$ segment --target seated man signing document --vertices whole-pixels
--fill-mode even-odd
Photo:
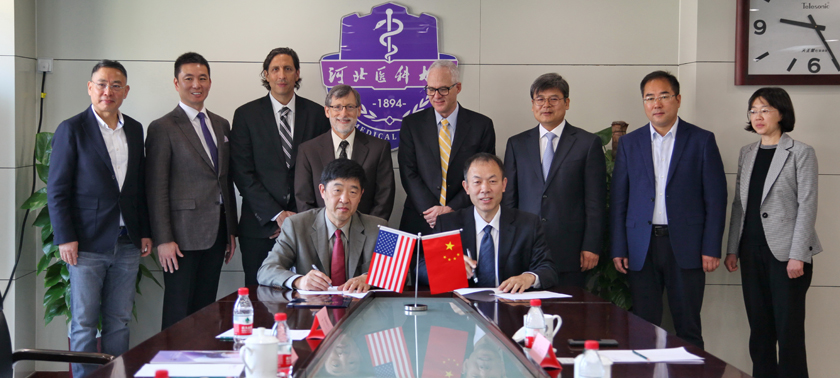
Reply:
[[[331,286],[338,286],[340,290],[355,292],[366,292],[371,287],[365,283],[378,232],[378,226],[387,224],[384,219],[356,212],[363,193],[366,179],[364,169],[357,163],[348,159],[337,159],[328,164],[322,172],[319,189],[325,204],[324,208],[314,209],[294,215],[284,221],[279,237],[257,273],[257,280],[262,285],[307,290],[326,290]]]

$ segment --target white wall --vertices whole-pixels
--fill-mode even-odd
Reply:
[[[456,55],[463,66],[463,91],[459,97],[462,105],[492,117],[496,126],[498,155],[503,156],[507,138],[535,125],[528,100],[528,85],[540,74],[553,71],[565,76],[571,85],[569,122],[593,132],[604,128],[616,119],[628,122],[631,130],[646,124],[638,89],[639,80],[650,71],[664,68],[678,74],[682,82],[683,118],[715,132],[722,153],[732,196],[739,147],[757,139],[742,129],[747,98],[757,87],[734,87],[734,0],[647,0],[643,1],[595,0],[544,0],[521,2],[497,0],[469,1],[404,1],[412,14],[427,12],[439,18],[441,52]],[[104,58],[121,60],[128,68],[131,91],[121,110],[146,124],[174,108],[179,97],[172,87],[172,61],[184,51],[197,51],[210,60],[214,87],[206,106],[230,120],[236,107],[266,93],[257,80],[261,61],[272,47],[291,46],[302,57],[302,96],[319,101],[324,95],[316,64],[322,55],[337,52],[341,17],[353,12],[366,13],[384,0],[368,1],[333,0],[228,2],[224,1],[76,1],[38,0],[37,5],[37,56],[55,58],[54,71],[47,77],[48,98],[44,122],[45,130],[54,130],[58,123],[90,105],[84,88],[94,61]],[[817,226],[826,251],[816,258],[814,279],[808,303],[807,336],[812,377],[827,377],[840,368],[840,362],[828,354],[839,331],[835,321],[840,280],[832,271],[840,265],[840,258],[831,247],[839,243],[837,216],[840,162],[831,146],[840,132],[834,128],[840,95],[836,87],[789,87],[800,122],[792,136],[814,146],[820,159],[821,205]],[[738,275],[719,270],[708,277],[703,319],[708,351],[748,372],[752,371],[747,349],[748,330]],[[147,283],[138,302],[140,322],[131,324],[133,346],[159,330],[162,290]],[[36,330],[36,346],[66,348],[66,329],[60,320],[44,328],[38,319]],[[220,296],[231,292],[244,280],[238,257],[223,272]],[[37,319],[43,316],[41,277],[36,278]],[[398,220],[404,193],[399,193],[393,224]],[[66,369],[65,365],[43,365],[39,369]],[[17,191],[21,191],[23,177],[18,175]]]

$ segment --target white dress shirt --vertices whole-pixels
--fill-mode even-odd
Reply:
[[[655,191],[654,212],[652,222],[655,225],[668,225],[668,220],[665,197],[667,180],[679,119],[675,123],[667,133],[663,136],[658,133],[652,125],[649,125],[651,136],[652,155],[654,168],[655,182]]]
[[[564,128],[566,124],[565,119],[556,127],[550,131],[546,129],[542,124],[539,128],[540,137],[539,141],[540,145],[540,160],[544,155],[548,139],[544,136],[548,133],[552,133],[556,135],[552,142],[552,148],[555,152],[558,145]]]
[[[332,136],[332,140],[334,148],[334,155],[337,160],[340,156],[340,150],[341,152],[340,144],[342,140],[332,129],[330,132]],[[345,139],[348,143],[348,146],[346,148],[347,157],[348,159],[352,158],[353,144],[354,144],[356,129],[354,128],[351,132],[349,136]]]
[[[123,128],[124,124],[124,119],[122,114],[118,112],[118,122],[115,129],[111,129],[101,118],[96,112],[91,104],[91,108],[94,114],[106,146],[120,191],[121,191],[125,178],[126,174],[128,159],[128,148],[127,139]],[[120,228],[125,226],[122,214],[120,212]]]
[[[485,221],[478,212],[478,210],[474,208],[474,216],[476,227],[476,243],[477,251],[475,251],[476,261],[477,263],[481,257],[480,252],[481,241],[484,235],[484,228],[489,224],[492,228],[490,237],[491,236],[494,245],[495,263],[495,287],[499,287],[499,237],[500,233],[499,226],[500,222],[501,206],[489,223]],[[524,272],[531,274],[535,277],[535,282],[531,287],[539,288],[539,276],[532,272]]]

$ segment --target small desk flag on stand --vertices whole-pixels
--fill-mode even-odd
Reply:
[[[382,226],[379,231],[367,279],[367,284],[395,292],[402,293],[414,248],[417,240],[417,236],[390,228]]]
[[[458,289],[468,287],[461,239],[459,230],[448,232],[440,233],[422,237],[422,242],[431,295],[448,292]]]

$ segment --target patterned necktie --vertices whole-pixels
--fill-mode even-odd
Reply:
[[[345,262],[345,251],[341,236],[342,233],[340,229],[335,230],[335,241],[331,261],[331,286],[339,286],[346,283]]]
[[[346,149],[349,144],[349,142],[345,140],[342,140],[339,145],[340,150],[339,157],[339,158],[343,159],[347,159],[348,158]]]
[[[198,115],[202,132],[204,138],[210,154],[215,172],[218,173],[218,153],[216,144],[213,139],[210,131],[206,124],[205,119],[205,114],[200,112]]]
[[[449,123],[445,118],[441,122],[441,126],[439,134],[439,142],[441,162],[442,182],[440,196],[440,206],[446,206],[446,193],[448,164],[450,159],[451,145],[451,138],[449,132]]]
[[[293,158],[291,153],[292,149],[292,141],[291,130],[289,125],[287,116],[290,111],[290,107],[285,107],[280,110],[280,134],[282,141],[282,148],[285,159],[285,163],[287,168],[291,166],[293,162]]]
[[[555,151],[554,152],[553,140],[557,135],[553,133],[548,131],[545,135],[547,142],[544,152],[542,162],[542,168],[544,179],[546,181],[552,163]]]
[[[489,224],[484,227],[484,234],[480,243],[478,267],[478,287],[496,287],[495,256],[495,248],[491,232],[494,228]]]

